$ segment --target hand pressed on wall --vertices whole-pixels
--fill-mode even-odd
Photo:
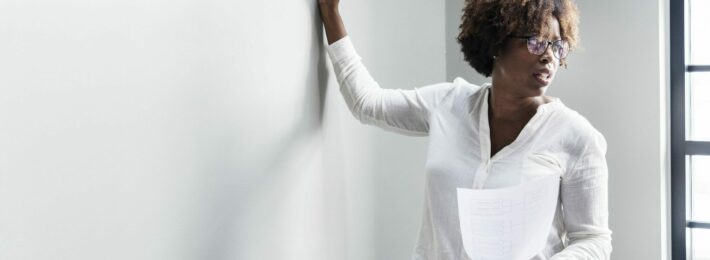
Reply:
[[[329,45],[347,35],[343,22],[338,10],[339,0],[318,0],[321,17],[322,21],[323,21]]]
[[[333,9],[337,10],[339,4],[339,0],[318,0],[319,5],[322,11],[323,9],[327,10],[331,10]]]

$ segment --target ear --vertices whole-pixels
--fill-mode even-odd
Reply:
[[[503,52],[503,48],[505,48],[505,45],[503,45],[502,48],[495,51],[492,56],[495,61],[498,57],[500,57]]]
[[[494,56],[499,57],[503,56],[503,55],[507,50],[511,48],[511,43],[512,43],[510,39],[506,39],[501,45],[499,49],[495,52]]]

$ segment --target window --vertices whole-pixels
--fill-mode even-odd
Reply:
[[[710,0],[670,0],[670,24],[671,116],[671,195],[672,225],[672,260],[710,260]]]

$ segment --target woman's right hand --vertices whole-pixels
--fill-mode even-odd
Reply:
[[[322,13],[327,10],[328,11],[336,11],[338,10],[339,0],[318,0],[319,6],[321,10],[321,14]]]
[[[343,22],[338,10],[339,0],[318,0],[321,18],[324,24],[325,29],[328,42],[329,45],[342,38],[347,35]]]

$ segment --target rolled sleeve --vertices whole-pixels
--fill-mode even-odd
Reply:
[[[455,86],[450,82],[438,83],[412,89],[392,89],[382,88],[374,79],[361,61],[361,57],[357,54],[349,35],[329,45],[327,49],[341,92],[349,109],[356,119],[365,124],[374,125],[386,130],[412,136],[428,136],[430,111],[436,106],[444,95]]]

